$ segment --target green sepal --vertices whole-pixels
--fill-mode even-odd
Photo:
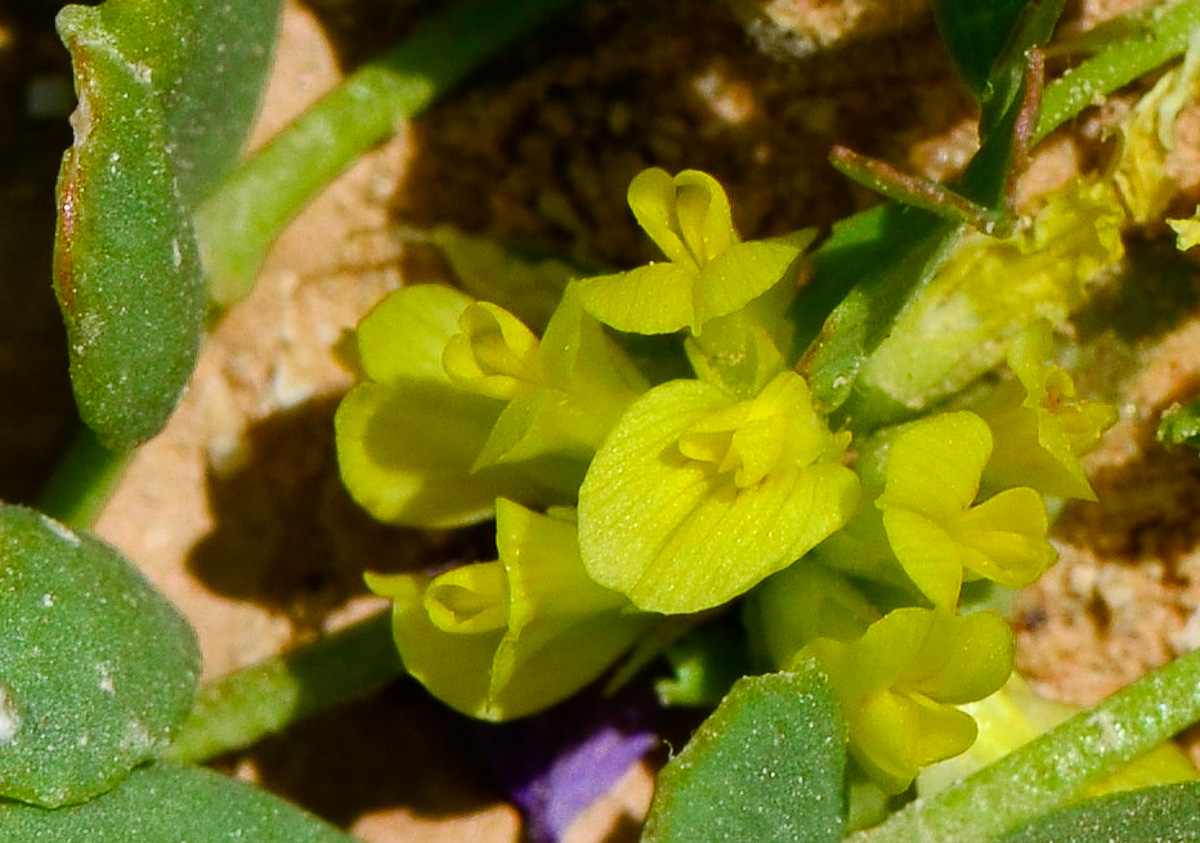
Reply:
[[[814,411],[805,381],[793,372],[784,372],[753,399],[737,401],[721,389],[701,381],[675,381],[655,387],[631,405],[590,466],[579,495],[580,540],[585,566],[596,582],[624,593],[643,610],[670,613],[691,613],[723,604],[794,561],[846,522],[858,500],[858,478],[837,460],[848,438],[831,434]]]
[[[880,613],[846,578],[814,561],[817,554],[810,554],[803,559],[768,578],[750,593],[744,608],[744,618],[755,645],[766,662],[775,669],[785,669],[794,663],[798,652],[808,643],[821,637],[846,642],[859,638]]]

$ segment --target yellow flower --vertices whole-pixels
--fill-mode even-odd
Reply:
[[[434,695],[460,712],[486,720],[506,720],[534,713],[568,697],[598,677],[656,622],[652,616],[638,613],[622,595],[594,584],[582,569],[574,521],[565,512],[542,516],[504,499],[496,503],[498,560],[461,566],[435,576],[424,574],[367,575],[368,586],[394,601],[393,627],[395,640],[406,669]]]
[[[956,412],[929,417],[907,425],[891,444],[887,458],[885,491],[876,500],[892,551],[914,584],[937,606],[950,610],[956,606],[965,571],[1015,588],[1033,582],[1055,561],[1056,553],[1046,538],[1048,521],[1041,495],[1027,487],[1009,488],[975,505],[982,471],[992,451],[992,436],[985,422],[974,413]]]
[[[802,649],[796,661],[812,657],[828,676],[839,697],[847,723],[850,754],[884,791],[897,794],[907,788],[921,767],[954,756],[971,747],[978,730],[972,717],[954,706],[982,699],[1002,686],[1011,673],[1012,641],[1008,624],[996,613],[983,611],[959,617],[945,610],[910,607],[893,611],[871,625],[859,639],[848,643],[822,638]]]

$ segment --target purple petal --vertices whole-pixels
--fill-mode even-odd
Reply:
[[[528,843],[558,843],[581,813],[611,790],[629,769],[660,742],[657,731],[660,710],[652,694],[644,688],[607,699],[595,693],[584,694],[538,715],[499,725],[479,725],[479,743],[513,802],[521,809],[526,819],[525,834]]]

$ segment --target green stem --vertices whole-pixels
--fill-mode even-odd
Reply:
[[[1200,27],[1200,0],[1183,0],[1179,2],[1157,5],[1147,13],[1134,15],[1130,28],[1130,36],[1110,45],[1046,87],[1043,94],[1042,107],[1032,140],[1035,144],[1056,128],[1077,115],[1101,96],[1109,94],[1184,53],[1192,36]]]
[[[133,451],[115,452],[102,445],[91,428],[81,425],[36,502],[36,507],[47,515],[72,528],[87,529],[93,524],[120,479],[132,456]]]
[[[1080,790],[1159,745],[1200,719],[1200,650],[1175,660],[960,782],[926,799],[918,799],[877,827],[859,832],[846,839],[848,843],[982,843],[997,839],[1037,817],[1072,800]]]
[[[197,231],[214,301],[224,306],[249,293],[255,275],[273,239],[303,206],[359,155],[394,133],[404,120],[420,114],[466,75],[578,0],[461,0],[423,23],[407,39],[385,55],[362,66],[232,173],[197,212]]]
[[[392,639],[390,611],[384,611],[303,647],[240,670],[204,685],[190,714],[166,754],[168,758],[185,763],[201,763],[218,756],[250,746],[296,722],[346,701],[369,693],[404,673]]]

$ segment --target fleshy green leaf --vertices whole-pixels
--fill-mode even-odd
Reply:
[[[917,783],[919,792],[926,797],[945,789],[1049,730],[1080,711],[1082,707],[1038,696],[1019,675],[1013,674],[1003,688],[983,699],[964,705],[963,709],[975,719],[979,727],[979,737],[967,752],[922,771]],[[1120,768],[1106,778],[1086,788],[1081,797],[1096,796],[1117,791],[1195,780],[1200,774],[1179,744],[1167,742]]]
[[[1041,843],[1058,840],[1074,843],[1165,843],[1195,843],[1200,840],[1200,783],[1186,783],[1135,790],[1099,798],[1045,815],[1002,839],[1003,843]]]
[[[200,345],[206,296],[192,225],[174,174],[162,107],[147,77],[147,71],[121,54],[101,25],[99,9],[66,8],[58,22],[77,67],[87,69],[78,79],[79,104],[72,119],[77,141],[64,157],[59,177],[59,222],[55,252],[55,290],[67,329],[73,387],[81,417],[109,447],[120,451],[156,434],[175,407],[194,366]]]
[[[461,712],[487,720],[506,720],[534,713],[564,699],[595,679],[654,624],[653,617],[637,613],[621,594],[599,586],[587,577],[580,560],[575,525],[571,519],[537,514],[502,499],[496,505],[498,561],[459,566],[437,576],[420,574],[368,575],[369,587],[394,601],[393,630],[406,669],[440,699]]]
[[[717,843],[721,841],[832,843],[841,839],[845,828],[843,814],[844,734],[836,700],[825,678],[807,666],[799,671],[739,679],[722,703],[660,775],[641,843]]]
[[[118,784],[132,768],[161,752],[191,705],[200,666],[194,635],[183,618],[122,556],[93,537],[74,533],[32,510],[0,505],[0,796],[50,807],[87,800]]]
[[[189,843],[219,843],[235,839],[297,843],[353,843],[353,839],[322,821],[257,788],[201,768],[156,764],[135,771],[121,786],[87,803],[52,811],[13,803],[0,803],[0,837],[9,841],[87,841],[91,843],[154,843],[185,840]]]
[[[195,204],[235,160],[255,109],[270,58],[280,3],[168,2],[161,0],[110,0],[97,7],[68,6],[58,15],[58,28],[75,64],[79,104],[72,118],[76,141],[64,157],[59,179],[59,223],[55,253],[55,288],[68,332],[72,381],[81,415],[108,446],[121,450],[155,435],[176,405],[192,371],[202,338],[206,296],[191,214]]]
[[[108,0],[86,13],[74,6],[63,17],[74,28],[92,15],[88,26],[107,33],[124,59],[145,77],[162,109],[173,168],[184,201],[191,210],[217,186],[217,181],[237,163],[246,137],[257,114],[274,51],[275,35],[280,20],[281,0],[229,3],[218,0]],[[77,70],[86,75],[86,66]]]
[[[587,571],[599,583],[628,595],[643,611],[690,613],[722,604],[794,561],[846,522],[858,500],[858,478],[837,460],[848,439],[832,435],[814,411],[805,382],[792,372],[784,372],[754,398],[738,402],[719,388],[699,381],[674,381],[658,386],[633,403],[594,458],[579,493],[580,542]]]

